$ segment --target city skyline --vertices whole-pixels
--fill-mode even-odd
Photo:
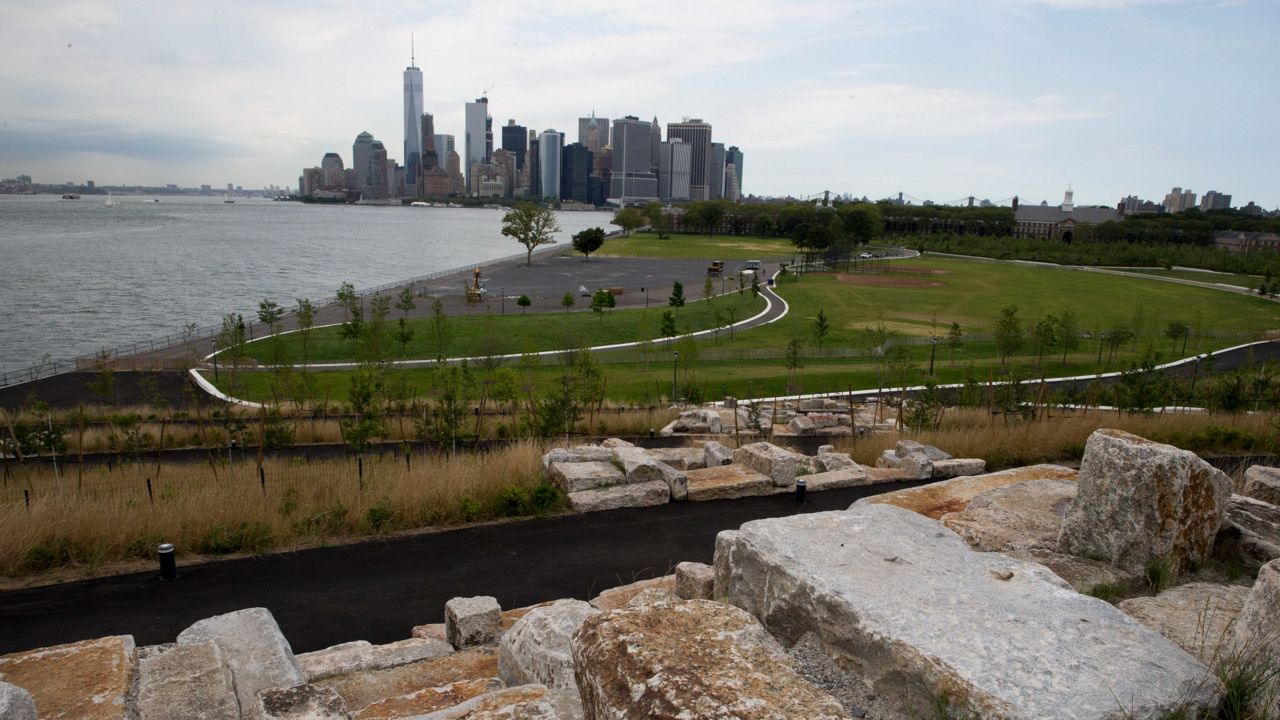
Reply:
[[[557,2],[533,19],[505,10],[509,3],[417,13],[378,3],[351,12],[334,5],[300,12],[235,4],[227,11],[151,9],[144,24],[129,10],[105,4],[0,8],[0,35],[15,58],[0,73],[7,106],[0,118],[0,177],[31,174],[37,182],[96,179],[99,184],[293,185],[297,172],[364,131],[400,147],[404,115],[401,73],[409,62],[423,69],[422,108],[435,115],[436,132],[464,140],[463,104],[489,90],[489,114],[500,127],[510,117],[527,128],[572,130],[580,117],[706,117],[720,137],[748,151],[754,168],[746,190],[759,195],[812,194],[828,189],[876,198],[905,193],[942,202],[968,196],[1054,201],[1069,182],[1083,204],[1112,204],[1129,194],[1158,199],[1173,185],[1231,193],[1235,205],[1278,206],[1280,191],[1270,176],[1276,153],[1268,123],[1280,102],[1262,89],[1279,53],[1266,35],[1280,17],[1275,4],[1098,0],[1009,0],[940,7],[917,3],[711,3],[666,14],[661,5],[586,12]],[[1203,88],[1228,93],[1222,105],[1192,99]],[[367,49],[349,59],[340,49],[349,44]],[[478,46],[465,39],[483,34],[493,40]],[[416,37],[416,58],[410,58],[409,33]]]

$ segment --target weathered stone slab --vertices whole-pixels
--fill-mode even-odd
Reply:
[[[656,462],[661,479],[668,487],[672,501],[681,502],[688,499],[688,478],[686,472],[677,469],[663,462]]]
[[[415,626],[411,632],[411,637],[415,638],[436,640],[448,643],[446,628],[444,623],[434,623]]]
[[[676,573],[675,594],[685,600],[700,599],[713,599],[715,573],[712,567],[703,563],[689,562],[681,562],[676,567]]]
[[[1154,597],[1136,597],[1116,603],[1119,609],[1145,626],[1160,633],[1209,667],[1232,653],[1234,624],[1249,593],[1249,588],[1205,583],[1189,583],[1168,589]]]
[[[862,499],[855,504],[889,504],[908,509],[934,519],[939,519],[945,514],[964,510],[975,496],[992,489],[1030,480],[1057,479],[1076,480],[1076,470],[1056,465],[1045,464],[1018,468],[975,476],[966,476],[913,488],[895,491]]]
[[[589,618],[573,637],[573,656],[585,714],[591,718],[651,718],[655,720],[675,720],[679,718],[737,718],[744,720],[771,718],[805,718],[809,720],[835,720],[846,716],[838,702],[797,675],[784,651],[754,618],[739,609],[706,600],[662,602],[619,610]]]
[[[1280,507],[1241,495],[1233,495],[1228,503],[1225,521],[1215,541],[1215,555],[1230,561],[1238,561],[1251,571],[1275,558],[1280,558]]]
[[[794,484],[797,470],[800,465],[800,456],[790,451],[767,442],[758,442],[742,446],[734,451],[734,462],[748,467],[763,475],[768,476],[776,487],[788,487]]]
[[[218,647],[213,641],[174,646],[162,653],[151,653],[139,659],[139,674],[137,709],[140,720],[239,720],[241,714],[231,671],[226,665]]]
[[[932,477],[936,479],[947,479],[956,477],[985,474],[986,470],[986,461],[982,459],[970,458],[953,458],[948,460],[932,461]]]
[[[864,469],[857,465],[853,465],[838,469],[803,476],[806,482],[807,491],[814,492],[866,485],[872,482]]]
[[[641,507],[667,504],[670,500],[670,488],[663,480],[655,480],[647,482],[630,483],[609,487],[586,490],[570,493],[568,497],[571,507],[577,512],[584,513],[630,507]]]
[[[610,461],[585,461],[583,462],[552,462],[547,471],[547,480],[567,493],[569,493],[622,484],[627,480],[623,472]]]
[[[808,416],[802,415],[798,415],[789,420],[788,427],[792,434],[801,436],[812,435],[816,429],[816,425]]]
[[[0,656],[0,681],[17,686],[29,693],[42,720],[89,720],[126,718],[126,701],[136,668],[133,637],[126,635],[108,637],[26,651]]]
[[[716,500],[772,494],[776,491],[772,480],[747,466],[734,464],[734,465],[717,466],[688,472],[688,500],[693,501]]]
[[[1059,553],[1054,550],[1041,548],[1030,548],[1006,551],[1005,554],[1013,558],[1041,564],[1070,585],[1078,592],[1085,594],[1094,594],[1102,585],[1126,591],[1143,583],[1142,573],[1121,570],[1105,562]]]
[[[696,448],[683,447],[679,448],[656,448],[648,451],[655,460],[664,463],[678,470],[688,470],[706,467],[705,452],[703,448]]]
[[[1271,673],[1268,686],[1261,689],[1258,700],[1252,710],[1257,718],[1280,718],[1280,675],[1276,674],[1276,658],[1280,657],[1280,560],[1273,560],[1262,567],[1238,617],[1234,633],[1237,656],[1257,668]]]
[[[453,647],[447,642],[434,639],[411,638],[383,645],[361,644],[335,648],[295,656],[308,682],[313,682],[337,675],[348,674],[360,671],[393,667],[453,653]]]
[[[674,592],[676,579],[674,574],[643,580],[611,588],[602,592],[590,601],[591,605],[598,609],[607,611],[624,607],[638,594],[646,590],[654,588]]]
[[[498,682],[498,658],[496,645],[459,651],[453,654],[387,669],[364,671],[320,681],[316,684],[334,689],[343,697],[349,709],[358,713],[364,708],[386,699],[406,696],[426,688],[439,688],[452,685],[457,693],[464,690],[458,683],[471,683],[467,687],[484,686],[490,682]]]
[[[627,602],[626,607],[637,607],[661,602],[676,601],[683,599],[671,591],[661,588],[648,588],[636,594]]]
[[[634,447],[634,444],[628,441],[618,438],[607,438],[600,443],[600,446],[604,448]]]
[[[877,484],[901,482],[913,479],[906,474],[897,469],[861,466],[863,470],[867,475],[869,484]]]
[[[625,477],[625,482],[631,483],[648,482],[660,479],[660,475],[656,465],[657,461],[646,449],[637,447],[623,447],[613,449],[613,464],[620,467]]]
[[[1048,479],[1015,483],[983,492],[973,497],[964,510],[943,515],[940,522],[958,534],[977,551],[1004,551],[1028,548],[1056,549],[1058,537],[1066,509],[1076,495],[1077,485],[1075,481],[1060,479]]]
[[[718,442],[713,441],[709,441],[703,445],[704,456],[703,467],[710,468],[731,464],[733,461],[733,453],[731,449]]]
[[[542,463],[544,470],[549,470],[551,463],[610,462],[613,456],[613,448],[589,445],[585,445],[572,448],[555,448],[542,456]]]
[[[30,694],[24,689],[8,683],[0,682],[0,718],[7,720],[37,720],[36,706]]]
[[[1169,561],[1177,571],[1208,560],[1231,495],[1232,482],[1229,477],[1189,451],[1161,444],[1119,430],[1101,429],[1093,432],[1087,440],[1079,474],[1079,493],[1065,515],[1058,548],[1060,552],[1107,560],[1125,569],[1141,569],[1155,561]]]
[[[445,610],[446,635],[450,644],[457,649],[478,645],[484,645],[496,642],[501,634],[501,608],[496,598],[490,596],[454,597],[446,603]]]
[[[917,453],[923,454],[931,461],[942,461],[952,459],[952,455],[936,447],[911,440],[903,439],[897,441],[895,448],[895,452],[900,458],[905,458]]]
[[[259,717],[257,692],[265,689],[287,687],[305,684],[305,679],[288,643],[270,612],[264,608],[250,608],[201,620],[181,632],[177,638],[178,645],[212,642],[217,645],[234,678],[240,707],[246,716]]]
[[[257,714],[264,720],[349,720],[350,715],[342,698],[332,689],[308,684],[303,684],[290,687],[267,689],[259,692]]]
[[[833,427],[823,427],[815,429],[814,435],[825,437],[838,437],[851,436],[854,430],[848,426],[842,426],[838,425]]]
[[[498,690],[476,697],[458,705],[415,718],[415,720],[571,720],[571,716],[562,713],[553,699],[554,693],[543,686],[534,684]]]
[[[1145,628],[1105,602],[1079,594],[1046,568],[997,554],[973,552],[956,533],[919,514],[883,504],[857,504],[845,512],[819,513],[748,522],[739,530],[719,533],[716,550],[716,595],[760,617],[775,636],[787,644],[812,631],[879,695],[892,700],[907,714],[933,712],[928,700],[944,689],[956,703],[981,717],[1036,718],[1082,718],[1153,717],[1184,705],[1202,706],[1214,700],[1208,669],[1164,637]]]
[[[1247,469],[1245,473],[1243,486],[1240,494],[1274,505],[1280,505],[1280,468],[1254,465]]]
[[[502,680],[512,686],[538,683],[548,687],[577,691],[570,648],[572,635],[586,619],[602,612],[581,600],[561,600],[550,605],[532,610],[504,635],[500,643],[499,670]]]
[[[464,680],[439,687],[425,688],[400,696],[386,698],[369,704],[360,709],[353,714],[353,720],[388,720],[417,717],[453,707],[474,698],[504,688],[502,682],[496,678],[483,678],[485,679]]]

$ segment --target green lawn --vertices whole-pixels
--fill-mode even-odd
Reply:
[[[386,356],[391,359],[477,356],[510,354],[619,343],[660,337],[661,317],[666,310],[673,310],[679,334],[716,327],[716,312],[724,313],[726,319],[732,311],[735,322],[747,319],[764,309],[765,301],[746,292],[716,298],[709,302],[688,300],[685,306],[677,310],[664,306],[643,309],[585,312],[452,316],[447,319],[448,335],[441,354],[429,318],[411,319],[407,326],[413,330],[412,340],[404,346],[389,337],[385,337]],[[313,330],[307,357],[310,363],[356,361],[369,356],[367,342],[344,339],[338,326]],[[247,345],[248,356],[262,363],[271,363],[275,349],[271,337]],[[294,332],[279,337],[287,358],[300,363],[303,357],[301,334]],[[399,329],[394,320],[387,323],[388,334]],[[589,305],[591,298],[577,298],[580,303]],[[688,289],[685,298],[701,290]]]
[[[640,232],[626,238],[609,238],[597,254],[603,256],[685,259],[734,260],[789,258],[795,254],[795,248],[788,239],[751,236],[717,236],[674,234],[661,240],[656,233]]]
[[[1188,270],[1141,269],[1120,267],[1112,267],[1106,269],[1128,272],[1137,274],[1176,278],[1201,282],[1226,284],[1249,288],[1255,288],[1265,279],[1261,276],[1242,274],[1221,273],[1204,271]]]
[[[1026,376],[1063,376],[1126,369],[1150,343],[1166,361],[1180,355],[1180,348],[1162,334],[1169,321],[1182,320],[1193,326],[1186,353],[1220,349],[1259,337],[1264,331],[1280,328],[1280,305],[1263,299],[1177,284],[1077,271],[927,257],[898,263],[897,268],[928,270],[931,274],[895,274],[852,278],[814,274],[799,279],[784,277],[778,292],[790,303],[789,316],[768,326],[697,343],[699,358],[690,364],[686,347],[678,371],[682,380],[700,386],[707,395],[762,396],[786,392],[789,379],[783,351],[793,337],[804,342],[807,354],[795,376],[801,392],[826,392],[877,387],[877,365],[867,354],[869,336],[865,329],[881,323],[899,337],[943,336],[934,357],[935,377],[942,382],[962,382],[970,364],[981,380],[1001,376],[1002,369],[989,335],[1002,306],[1015,304],[1025,329],[1047,314],[1059,314],[1070,306],[1078,316],[1080,330],[1096,339],[1098,331],[1116,325],[1139,326],[1138,339],[1098,363],[1098,342],[1088,337],[1063,363],[1061,349],[1051,350],[1041,362],[1025,348],[1010,363]],[[663,349],[645,358],[634,351],[602,353],[609,398],[625,402],[659,402],[671,393],[672,355]],[[346,398],[347,373],[315,373],[316,398],[340,401]],[[831,325],[825,349],[853,351],[854,357],[817,357],[811,327],[820,307]],[[551,387],[563,370],[557,360],[545,359],[539,367],[521,370],[522,384]],[[909,355],[915,367],[911,382],[922,382],[929,363],[930,345],[911,345]],[[243,397],[261,399],[269,396],[267,373],[249,373]],[[426,393],[430,386],[431,369],[403,371],[408,386]],[[964,334],[960,348],[948,347],[945,336],[953,321],[959,323]]]

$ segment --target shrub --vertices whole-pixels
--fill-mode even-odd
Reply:
[[[294,531],[299,534],[310,535],[319,534],[336,535],[344,533],[348,528],[347,518],[348,510],[341,502],[335,501],[332,505],[312,515],[302,518],[294,523]]]
[[[251,523],[245,522],[237,526],[215,525],[197,543],[197,551],[206,554],[226,554],[243,551],[250,552],[263,552],[274,546],[274,539],[271,527],[263,523]]]
[[[391,528],[395,513],[391,506],[390,500],[384,498],[377,504],[371,507],[366,511],[365,518],[366,523],[372,531],[379,533],[383,532]]]
[[[32,574],[46,571],[74,564],[84,555],[83,550],[68,538],[60,537],[46,540],[28,550],[19,566],[19,572]]]
[[[539,515],[554,511],[563,507],[567,499],[563,492],[556,486],[544,481],[536,485],[529,494],[531,512]]]
[[[1172,563],[1166,558],[1160,558],[1148,564],[1144,572],[1144,577],[1152,593],[1158,594],[1168,587],[1175,577],[1175,569]]]
[[[494,513],[501,517],[509,517],[522,515],[528,513],[529,499],[523,488],[515,485],[509,485],[500,489],[494,499]]]

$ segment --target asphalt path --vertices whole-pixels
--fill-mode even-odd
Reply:
[[[182,567],[177,581],[161,581],[155,573],[138,573],[0,593],[0,654],[115,634],[132,634],[139,645],[172,642],[180,631],[199,619],[247,607],[266,607],[272,612],[296,652],[306,652],[357,639],[383,643],[406,638],[415,624],[442,622],[445,602],[455,596],[493,595],[508,609],[560,598],[589,599],[607,588],[669,573],[681,561],[712,562],[715,534],[755,519],[846,508],[856,499],[922,482],[843,489],[810,494],[805,505],[797,505],[791,495],[686,503],[504,522],[450,531]]]

